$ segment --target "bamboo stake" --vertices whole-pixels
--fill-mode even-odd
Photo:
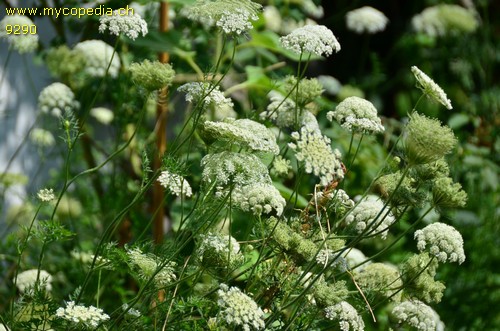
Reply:
[[[168,89],[165,87],[160,91],[158,96],[156,117],[157,121],[156,143],[157,149],[154,160],[154,170],[161,168],[161,156],[165,153],[167,144],[166,130],[167,116],[167,99]],[[163,242],[164,230],[164,221],[165,211],[162,205],[164,198],[164,190],[158,182],[155,182],[153,189],[153,212],[155,212],[153,230],[153,239],[156,244]],[[168,32],[168,19],[169,5],[167,1],[160,2],[160,32]],[[166,51],[159,53],[159,61],[166,64],[169,60],[169,55]]]

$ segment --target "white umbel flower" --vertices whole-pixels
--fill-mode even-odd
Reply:
[[[373,34],[385,30],[387,24],[389,20],[384,14],[384,13],[372,7],[368,6],[365,6],[360,8],[350,11],[346,14],[346,23],[348,29],[355,32],[359,34],[366,32],[366,33]]]
[[[249,119],[241,119],[237,120],[232,118],[227,118],[219,122],[206,121],[203,128],[206,134],[217,140],[226,142],[230,144],[235,144],[253,151],[268,152],[276,155],[279,154],[279,147],[276,142],[276,138],[274,133],[262,124]]]
[[[194,103],[198,103],[203,102],[207,105],[220,107],[227,106],[233,107],[233,103],[230,98],[226,98],[220,90],[220,86],[213,86],[212,84],[205,82],[194,82],[190,83],[187,83],[179,87],[178,91],[186,94],[185,99],[189,102]]]
[[[188,197],[192,196],[192,190],[190,185],[187,180],[185,180],[182,176],[172,173],[167,170],[163,170],[157,180],[161,186],[169,190],[177,196],[183,195]]]
[[[377,110],[371,102],[359,97],[353,96],[345,99],[337,105],[336,109],[327,113],[327,119],[331,121],[334,119],[345,129],[352,132],[359,132],[367,134],[374,134],[383,132],[386,129],[382,126],[380,118],[377,115]]]
[[[444,330],[444,325],[437,314],[432,308],[420,301],[416,300],[402,302],[393,308],[391,315],[397,322],[397,326],[408,326],[414,328],[419,331],[440,331]]]
[[[69,321],[76,325],[80,325],[84,326],[88,328],[95,328],[101,323],[106,321],[110,318],[102,309],[91,306],[87,307],[82,305],[76,305],[74,301],[70,301],[66,303],[66,308],[61,307],[57,309],[55,316]]]
[[[118,54],[113,55],[114,51],[113,47],[100,40],[86,40],[75,45],[74,52],[81,55],[81,57],[85,59],[85,64],[83,68],[83,73],[91,77],[101,78],[105,76],[107,69],[109,65],[108,75],[114,78],[118,76],[121,64]]]
[[[347,302],[343,301],[339,303],[325,308],[325,315],[328,319],[339,322],[340,330],[345,331],[360,331],[364,330],[365,325],[363,320],[354,307]]]
[[[299,132],[292,133],[292,138],[297,142],[293,143],[289,143],[289,147],[294,150],[297,160],[303,162],[307,173],[312,173],[320,178],[321,185],[326,186],[334,180],[341,180],[344,176],[342,165],[340,160],[341,156],[339,151],[337,149],[333,150],[330,145],[330,139],[317,130],[307,126],[303,126]]]
[[[18,274],[16,279],[14,281],[20,292],[27,293],[32,293],[33,289],[37,282],[38,269],[31,269],[22,272]],[[52,286],[51,284],[52,280],[52,276],[48,272],[44,270],[40,270],[38,278],[38,286],[48,292],[52,290]]]
[[[92,108],[90,111],[90,115],[96,119],[99,122],[105,125],[109,124],[113,121],[114,117],[113,111],[107,108],[103,107],[95,107],[97,108]]]
[[[13,26],[18,25],[22,27],[30,27],[35,26],[32,20],[26,16],[18,15],[6,15],[0,22],[0,40],[5,39],[9,44],[10,49],[13,49],[21,54],[34,52],[38,47],[38,41],[39,39],[38,34],[19,34],[19,35],[12,33],[8,34],[6,30],[6,25]]]
[[[56,82],[44,88],[39,95],[38,100],[38,106],[40,110],[44,113],[50,114],[57,117],[62,116],[63,112],[71,111],[79,107],[79,103],[75,99],[75,95],[69,87],[62,83]]]
[[[246,331],[257,330],[261,330],[265,328],[264,313],[260,307],[255,302],[252,298],[242,292],[236,287],[229,288],[226,284],[221,284],[217,293],[219,298],[218,303],[220,310],[218,317],[219,320],[223,321],[229,325],[235,327],[240,330]]]
[[[430,254],[437,257],[438,261],[443,262],[457,262],[460,264],[464,262],[466,257],[464,252],[463,245],[464,243],[461,234],[452,226],[442,223],[437,222],[429,225],[422,229],[415,232],[414,237],[417,241],[417,248],[421,251],[425,250],[428,245]]]
[[[278,216],[281,215],[286,205],[286,200],[282,197],[280,193],[272,184],[262,183],[257,183],[233,189],[231,201],[237,206],[246,211],[250,211],[255,215],[260,215],[263,213],[268,214],[275,211]]]
[[[358,233],[362,233],[366,228],[370,228],[366,233],[367,235],[372,234],[378,234],[382,239],[386,239],[390,227],[395,221],[395,219],[387,206],[382,212],[385,203],[376,196],[367,196],[357,204],[351,212],[346,216],[345,221],[347,225],[353,225],[355,229]]]
[[[321,56],[323,55],[328,56],[335,52],[340,51],[341,47],[332,31],[325,26],[321,25],[307,25],[293,31],[289,34],[280,38],[280,40],[284,48],[299,54],[306,52],[312,53]]]
[[[39,128],[34,128],[30,133],[30,139],[34,144],[39,146],[42,147],[49,147],[54,145],[55,143],[55,139],[51,132],[50,131]]]
[[[200,262],[204,265],[214,267],[228,267],[232,269],[244,261],[244,257],[240,252],[240,245],[232,236],[210,233],[207,234],[201,236],[201,241],[197,250],[197,256]]]
[[[118,36],[124,34],[131,39],[135,40],[141,33],[143,37],[148,33],[148,29],[146,21],[137,14],[129,15],[121,15],[119,10],[115,10],[112,16],[102,15],[99,20],[100,24],[99,28],[99,32],[104,33],[107,29],[112,34]]]
[[[40,201],[45,202],[49,202],[55,199],[55,197],[53,189],[48,189],[44,188],[46,189],[42,189],[37,193],[37,197],[38,197]]]
[[[453,108],[449,99],[448,99],[446,94],[441,87],[437,84],[427,75],[423,72],[416,66],[412,66],[411,70],[417,80],[417,86],[422,90],[424,94],[445,106],[446,108],[450,110]]]
[[[186,7],[185,12],[188,18],[203,23],[206,27],[215,26],[219,27],[225,34],[232,34],[239,35],[253,28],[252,21],[258,20],[258,14],[261,9],[261,5],[249,0],[228,0],[208,1],[200,0],[188,7]]]

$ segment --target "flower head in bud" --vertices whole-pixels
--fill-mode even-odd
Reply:
[[[349,131],[355,132],[359,132],[367,134],[374,134],[383,132],[385,130],[381,123],[380,119],[377,115],[377,110],[372,103],[365,99],[354,96],[345,99],[337,105],[336,109],[327,113],[327,119],[331,121],[334,119],[344,128]]]
[[[141,63],[132,63],[129,69],[131,73],[132,77],[132,81],[137,85],[143,88],[149,92],[159,90],[170,85],[175,75],[175,72],[172,68],[170,64],[164,63],[157,61],[152,62],[148,60],[145,60]]]
[[[350,11],[346,15],[346,23],[348,29],[355,32],[359,34],[366,32],[366,33],[373,34],[384,30],[389,20],[384,14],[384,13],[372,7],[368,6],[366,6]]]
[[[232,270],[240,265],[244,261],[244,257],[240,252],[240,244],[232,237],[225,235],[210,233],[206,235],[201,235],[201,241],[198,246],[197,255],[201,265],[218,268],[227,268]]]
[[[104,33],[107,29],[112,34],[118,36],[124,33],[129,39],[135,40],[141,33],[143,37],[148,33],[148,29],[146,21],[141,18],[138,14],[128,15],[122,15],[119,10],[115,10],[111,16],[104,15],[100,17],[99,22],[99,32]]]
[[[38,99],[38,106],[40,110],[44,113],[48,113],[52,115],[57,117],[61,116],[65,112],[73,111],[79,107],[79,103],[75,100],[75,96],[69,87],[64,84],[56,82],[44,88],[40,93]]]
[[[127,254],[132,265],[137,268],[139,277],[144,281],[148,281],[154,274],[154,282],[159,287],[164,287],[176,280],[176,276],[174,272],[175,262],[170,261],[166,263],[160,260],[158,257],[151,254],[145,254],[138,248],[127,250]],[[157,270],[161,267],[161,270]]]
[[[37,197],[43,202],[49,202],[55,199],[55,197],[53,189],[42,189],[37,193]]]
[[[287,49],[298,54],[302,54],[304,52],[308,52],[320,56],[324,55],[328,56],[335,52],[340,51],[341,47],[335,36],[333,35],[332,31],[325,26],[321,25],[307,25],[293,31],[289,34],[280,38],[281,43],[285,49]]]
[[[363,320],[354,307],[345,301],[338,302],[338,304],[331,306],[325,308],[325,315],[328,319],[339,322],[340,330],[345,331],[363,331],[365,326]]]
[[[322,307],[326,307],[335,305],[346,299],[348,296],[349,292],[346,286],[346,281],[338,281],[329,283],[325,280],[323,275],[321,275],[314,284],[312,288],[312,293],[316,302],[318,306]]]
[[[49,293],[52,289],[52,277],[47,271],[43,270],[34,269],[30,269],[19,273],[14,281],[20,292],[27,293],[33,293],[33,289],[38,286],[40,288],[42,288]],[[38,278],[38,284],[37,281],[37,276]]]
[[[453,108],[449,99],[448,99],[446,94],[441,87],[437,84],[427,75],[423,72],[416,66],[412,66],[411,70],[417,80],[417,87],[421,89],[424,94],[435,101],[440,103],[450,110]]]
[[[428,247],[430,254],[436,257],[439,262],[457,262],[460,264],[464,262],[466,257],[465,256],[463,247],[464,243],[461,234],[452,226],[442,223],[437,222],[429,225],[422,229],[415,232],[414,237],[417,241],[417,248],[421,251],[425,250]]]
[[[160,185],[169,190],[177,196],[182,195],[189,197],[192,195],[192,190],[190,185],[187,180],[186,180],[181,176],[177,174],[172,173],[167,170],[163,170],[157,180],[160,184]]]
[[[86,307],[82,305],[76,305],[74,301],[70,301],[66,303],[66,308],[61,307],[57,309],[55,316],[59,318],[65,319],[75,324],[75,327],[81,328],[82,326],[86,328],[93,329],[97,328],[98,325],[110,319],[109,315],[105,314],[102,309],[98,308],[92,306]]]
[[[446,208],[462,207],[465,206],[467,199],[467,193],[463,191],[460,183],[453,183],[452,179],[448,177],[440,177],[433,181],[432,191],[433,197],[433,202],[435,206]]]
[[[424,201],[427,195],[417,190],[415,186],[415,181],[412,177],[406,176],[401,182],[402,173],[399,171],[394,173],[385,175],[378,178],[375,182],[375,186],[383,199],[387,199],[392,196],[392,198],[390,202],[392,206],[396,207],[407,206],[420,206]]]
[[[368,265],[363,269],[355,274],[355,278],[358,284],[365,293],[377,294],[390,299],[396,302],[399,302],[401,298],[401,294],[400,290],[403,286],[400,274],[396,267],[381,263],[373,263]]]
[[[276,142],[276,138],[273,132],[264,126],[264,125],[249,119],[242,119],[236,120],[232,118],[227,118],[220,122],[216,122],[208,121],[204,123],[204,134],[215,140],[231,145],[235,144],[253,151],[268,152],[276,155],[279,154],[279,147]]]
[[[367,230],[366,234],[374,234],[379,235],[382,239],[386,239],[388,234],[389,228],[395,221],[395,218],[387,207],[384,208],[384,202],[375,196],[367,196],[357,204],[351,212],[346,216],[345,221],[348,226],[354,227],[359,234]]]
[[[398,326],[405,326],[413,328],[420,331],[434,331],[443,330],[444,326],[436,312],[429,306],[417,300],[403,301],[392,309],[391,316],[394,319]]]
[[[290,160],[288,160],[278,155],[274,160],[272,166],[273,164],[271,171],[278,176],[286,176],[289,172],[291,169]]]
[[[422,253],[411,257],[402,265],[401,271],[405,288],[405,293],[425,302],[440,302],[446,287],[442,282],[437,281],[434,279],[438,265],[438,261],[434,259],[427,253]]]
[[[72,51],[75,55],[72,57],[68,57],[68,60],[74,60],[83,59],[83,63],[81,65],[84,75],[91,77],[100,78],[105,76],[107,71],[110,77],[117,78],[120,69],[121,63],[118,53],[113,55],[114,51],[113,47],[100,40],[87,40],[76,44]]]
[[[49,147],[54,145],[55,143],[55,139],[51,132],[40,128],[34,128],[30,133],[30,139],[34,144],[39,146],[42,147]]]
[[[299,132],[292,133],[292,138],[297,142],[289,144],[289,147],[295,151],[295,155],[297,159],[305,164],[305,171],[308,173],[312,173],[320,178],[321,185],[326,186],[334,180],[341,180],[344,176],[342,165],[340,159],[341,155],[337,149],[332,150],[330,144],[330,140],[328,137],[324,136],[318,131],[309,127],[303,126]]]
[[[404,147],[407,160],[410,166],[428,163],[436,161],[440,159],[451,151],[455,146],[457,141],[453,132],[449,127],[441,125],[440,121],[426,117],[415,112],[410,115],[410,120],[406,127],[406,135],[404,139]]]
[[[35,33],[36,31],[36,27],[31,19],[25,16],[19,15],[6,15],[0,22],[0,40],[5,39],[9,44],[9,48],[18,52],[21,54],[34,52],[38,47],[38,34],[34,34],[28,33],[24,34],[16,34],[11,30],[9,33],[7,30],[7,26],[12,29],[14,26],[27,27],[29,28],[31,33],[32,27],[35,27]]]
[[[294,76],[287,76],[284,81],[282,87],[286,96],[290,94],[292,99],[302,108],[322,95],[323,91],[323,87],[319,81],[315,78],[308,79],[306,78],[301,79],[298,83],[298,88],[297,85],[297,78]]]
[[[260,307],[255,302],[252,298],[242,292],[236,287],[229,288],[226,284],[221,284],[217,294],[219,298],[217,302],[219,306],[220,310],[219,314],[217,318],[228,325],[244,331],[261,330],[265,328],[264,313]]]
[[[200,22],[209,27],[214,26],[214,25],[221,29],[225,34],[232,34],[239,35],[253,28],[251,21],[255,21],[258,20],[258,14],[263,6],[250,0],[220,0],[216,1],[198,0],[195,4],[188,7],[185,11],[186,14],[189,19]]]

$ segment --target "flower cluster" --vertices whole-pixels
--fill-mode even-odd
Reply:
[[[355,32],[359,34],[366,32],[372,34],[385,30],[385,28],[389,20],[382,12],[372,7],[368,6],[365,6],[360,8],[350,11],[346,14],[346,23],[348,29]]]
[[[192,190],[190,185],[188,181],[181,176],[177,174],[172,173],[167,170],[163,170],[157,180],[161,186],[169,190],[177,196],[183,195],[188,197],[192,196]]]
[[[117,78],[120,69],[121,63],[118,53],[114,54],[114,48],[101,40],[88,40],[77,43],[73,49],[74,55],[84,60],[83,61],[82,68],[84,74],[90,77],[100,78],[105,76],[107,71],[110,77]]]
[[[291,168],[290,161],[291,160],[286,159],[279,155],[277,156],[276,156],[272,164],[272,173],[276,174],[278,176],[286,176],[289,172]]]
[[[354,96],[345,99],[336,106],[335,111],[329,111],[326,116],[328,120],[333,121],[334,118],[344,129],[354,132],[359,132],[367,134],[374,134],[383,132],[385,130],[381,123],[380,119],[377,115],[377,110],[372,103],[367,100]]]
[[[210,233],[207,234],[201,236],[201,241],[197,250],[197,254],[198,258],[203,265],[210,267],[226,267],[231,270],[243,262],[244,258],[240,251],[240,245],[232,236]]]
[[[260,307],[256,304],[254,300],[242,292],[236,287],[229,288],[226,284],[221,284],[217,293],[219,298],[218,303],[221,310],[219,313],[218,318],[231,326],[239,328],[244,331],[257,330],[265,329],[264,313]]]
[[[88,307],[81,305],[76,305],[74,301],[70,301],[66,303],[66,308],[61,307],[57,309],[55,316],[69,321],[75,324],[94,329],[101,323],[107,321],[110,317],[100,309],[92,306]]]
[[[110,124],[113,120],[114,119],[114,115],[113,111],[107,108],[103,107],[95,107],[90,110],[90,115],[96,119],[96,120],[102,124],[106,125]]]
[[[325,91],[325,93],[327,93],[331,95],[337,95],[340,91],[342,87],[342,84],[334,77],[325,75],[321,75],[317,77],[317,78],[320,83]]]
[[[440,331],[444,330],[444,325],[435,311],[427,305],[417,300],[411,300],[402,302],[393,308],[391,314],[399,327],[405,325],[416,329],[420,331]]]
[[[219,152],[221,153],[209,154],[202,159],[201,164],[203,168],[202,177],[203,182],[210,185],[215,183],[217,191],[222,191],[232,185],[236,187],[240,187],[256,183],[271,183],[271,179],[268,173],[266,165],[262,163],[258,157],[252,154],[248,154],[231,152]]]
[[[400,274],[397,268],[391,265],[380,263],[371,263],[360,270],[356,268],[355,279],[358,284],[365,293],[378,294],[384,297],[389,298],[393,301],[398,302],[401,300],[401,289],[403,285]]]
[[[367,234],[373,234],[380,235],[381,239],[386,239],[390,227],[395,221],[395,219],[388,207],[384,207],[384,202],[376,196],[367,196],[358,203],[350,213],[346,216],[345,221],[347,225],[353,225],[357,232],[361,233],[368,228]]]
[[[430,98],[440,103],[450,110],[453,108],[449,99],[448,99],[446,94],[441,87],[437,84],[427,75],[423,72],[416,66],[412,66],[411,70],[417,80],[418,86],[423,92],[426,95]]]
[[[360,250],[353,247],[347,249],[345,254],[344,255],[347,264],[350,269],[358,271],[358,272],[362,270],[367,266],[372,263],[371,261],[367,261],[367,258],[364,253]],[[359,266],[358,265],[362,263],[364,263],[363,265]]]
[[[299,132],[292,133],[292,137],[297,143],[289,143],[289,147],[294,150],[297,160],[305,163],[305,171],[320,177],[321,185],[325,186],[334,180],[341,180],[344,176],[342,165],[340,159],[340,152],[336,149],[332,151],[329,138],[322,135],[319,131],[306,126],[303,126]]]
[[[9,44],[10,49],[13,49],[21,54],[34,52],[38,47],[38,34],[33,34],[29,33],[25,34],[21,34],[7,33],[6,26],[25,26],[29,27],[34,26],[33,21],[29,18],[25,16],[19,15],[6,15],[0,22],[0,40],[5,39]]]
[[[279,154],[279,147],[276,142],[276,138],[273,132],[268,129],[264,125],[249,119],[242,119],[236,120],[232,118],[227,118],[219,122],[206,121],[204,124],[204,134],[211,138],[231,145],[235,144],[253,151],[268,152],[276,155]]]
[[[22,272],[18,274],[16,279],[14,281],[20,292],[27,293],[32,293],[34,287],[38,286],[48,292],[52,290],[51,281],[52,283],[52,277],[47,271],[43,270],[38,271],[38,269],[31,269]],[[38,285],[37,282],[37,276],[38,278]]]
[[[43,202],[49,202],[55,199],[55,197],[53,189],[41,189],[37,194],[38,199]]]
[[[460,183],[454,183],[450,177],[439,177],[433,181],[432,193],[433,197],[433,202],[435,206],[451,208],[456,207],[462,207],[466,204],[467,198],[467,193],[463,191]]]
[[[335,305],[327,307],[324,310],[326,318],[334,321],[338,321],[339,323],[340,330],[345,331],[360,331],[364,330],[364,322],[354,307],[347,302],[343,301]]]
[[[455,147],[457,140],[452,130],[446,126],[442,126],[439,120],[426,117],[415,112],[409,116],[410,120],[406,126],[406,134],[404,138],[404,145],[406,157],[408,162],[411,166],[433,162],[439,160],[448,153]]]
[[[231,198],[232,202],[244,211],[250,211],[255,215],[261,215],[262,213],[269,214],[274,210],[278,216],[281,215],[286,205],[286,200],[282,197],[280,193],[272,184],[262,183],[256,183],[241,187],[236,187],[232,192]]]
[[[104,15],[100,17],[99,22],[99,32],[104,33],[107,29],[112,34],[118,36],[121,34],[124,34],[131,39],[134,40],[141,34],[144,36],[148,33],[148,29],[146,21],[141,18],[138,14],[128,15],[121,15],[120,10],[115,10],[112,16]]]
[[[440,302],[443,296],[443,293],[446,287],[443,283],[434,279],[439,262],[427,253],[423,253],[414,255],[404,262],[401,268],[401,272],[405,286],[405,293],[409,295],[425,302]]]
[[[291,98],[300,106],[298,107],[304,108],[307,104],[312,102],[323,94],[323,87],[317,78],[302,78],[299,82],[295,76],[287,76],[282,83],[282,88],[285,95],[291,95]]]
[[[75,100],[75,96],[71,89],[64,84],[56,82],[44,88],[40,93],[38,99],[38,106],[40,110],[44,113],[49,113],[54,116],[58,117],[63,115],[64,112],[72,111],[79,107],[79,103]]]
[[[224,0],[214,1],[198,0],[195,4],[186,9],[187,15],[188,18],[202,23],[208,26],[218,26],[225,34],[234,34],[239,35],[253,28],[251,21],[256,21],[258,18],[258,14],[261,9],[261,5],[248,0]]]
[[[420,33],[423,33],[431,37],[437,37],[444,36],[449,34],[470,33],[475,31],[479,25],[479,21],[473,11],[469,10],[458,5],[450,4],[439,4],[439,5],[426,8],[420,14],[416,15],[412,18],[412,25],[415,30]]]
[[[187,83],[179,87],[176,91],[186,93],[186,101],[194,103],[198,103],[203,102],[207,106],[213,106],[219,108],[229,107],[231,108],[233,107],[233,103],[230,98],[226,98],[220,90],[220,86],[214,86],[207,82],[194,82],[190,83]]]
[[[340,51],[341,47],[331,30],[322,25],[307,25],[293,31],[289,34],[280,38],[280,40],[284,48],[301,55],[304,52],[308,52],[319,56],[324,55],[328,56],[335,52]]]
[[[161,89],[170,85],[175,75],[175,72],[172,68],[170,64],[162,63],[158,61],[153,62],[146,60],[141,63],[132,63],[129,69],[132,77],[132,81],[137,85],[143,87],[147,91],[152,92]]]
[[[422,229],[415,232],[414,237],[417,241],[417,248],[421,251],[425,250],[428,245],[430,254],[437,257],[438,261],[443,262],[457,262],[460,264],[465,261],[465,255],[463,247],[464,242],[460,233],[452,226],[437,222],[429,225]]]
[[[89,252],[86,252],[74,250],[70,253],[73,258],[86,265],[90,265],[93,263],[95,255]],[[105,265],[109,264],[112,262],[108,259],[104,258],[101,256],[97,256],[95,264],[97,267],[101,267]]]
[[[34,128],[30,133],[30,139],[34,144],[39,146],[42,147],[49,147],[54,145],[55,143],[55,139],[51,132],[47,130],[39,128]]]
[[[155,284],[159,287],[164,287],[168,285],[172,282],[176,280],[176,276],[174,272],[175,262],[170,261],[166,263],[160,262],[156,256],[148,254],[144,254],[139,248],[135,248],[127,251],[127,254],[132,264],[138,267],[139,271],[140,278],[145,281],[148,281],[154,274],[154,280]],[[157,271],[160,266],[161,270]]]

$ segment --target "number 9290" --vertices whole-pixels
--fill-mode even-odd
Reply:
[[[11,34],[16,35],[25,35],[30,34],[32,35],[37,34],[37,29],[36,25],[32,24],[33,25],[25,24],[17,24],[11,25],[13,24],[7,24],[5,27],[6,34],[9,35]]]

